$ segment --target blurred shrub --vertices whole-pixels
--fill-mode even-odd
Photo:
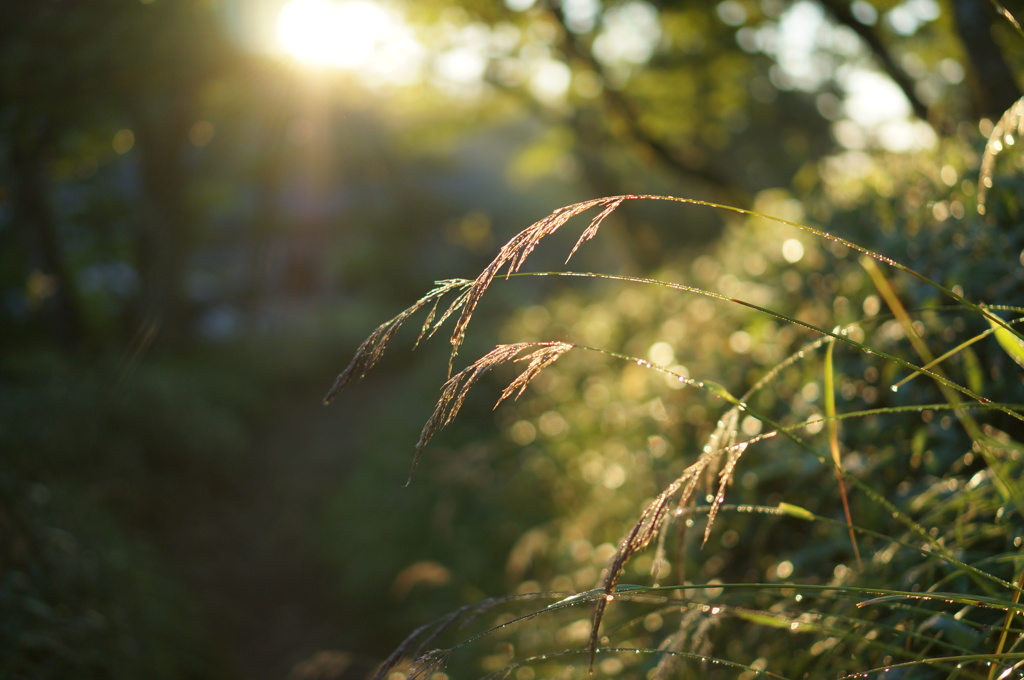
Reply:
[[[7,474],[1,479],[3,504],[0,510],[0,525],[4,533],[3,572],[0,578],[0,655],[4,660],[0,677],[11,678],[201,678],[221,677],[224,668],[203,629],[200,606],[168,576],[156,557],[128,532],[91,506],[89,498],[75,495],[64,486],[20,483]]]
[[[1003,622],[1019,570],[1021,474],[1020,370],[990,336],[954,352],[937,369],[1007,411],[955,412],[956,401],[923,376],[901,385],[911,371],[881,354],[919,365],[986,331],[987,321],[919,278],[890,267],[868,264],[850,246],[752,215],[738,215],[721,241],[705,252],[681,254],[654,278],[714,292],[708,297],[651,283],[591,279],[589,288],[557,291],[544,305],[524,304],[500,331],[500,341],[561,340],[620,353],[571,352],[536,378],[521,400],[498,409],[501,438],[458,445],[460,433],[444,434],[460,451],[428,450],[427,458],[444,459],[413,482],[430,488],[430,498],[403,507],[393,527],[398,546],[381,578],[425,554],[448,567],[450,587],[479,580],[481,556],[504,549],[504,568],[486,558],[507,582],[485,593],[561,591],[564,595],[594,588],[624,535],[653,497],[697,459],[727,404],[674,378],[675,374],[715,382],[739,396],[769,373],[773,380],[749,396],[731,429],[744,441],[779,427],[792,427],[795,437],[776,436],[751,446],[735,470],[716,526],[701,549],[712,494],[681,510],[664,537],[664,552],[651,546],[626,564],[622,582],[673,584],[671,589],[618,595],[596,643],[625,651],[599,654],[603,676],[668,677],[677,663],[700,667],[708,677],[753,677],[766,669],[790,677],[817,677],[886,670],[902,677],[947,677],[960,658],[1010,667],[1017,656],[1002,657],[1020,632]],[[918,155],[841,154],[802,174],[802,200],[777,189],[757,195],[757,212],[811,225],[892,258],[969,300],[1012,306],[1021,296],[1020,179],[1001,177],[984,218],[975,209],[976,140],[960,138]],[[410,672],[495,670],[529,678],[573,661],[587,642],[589,623],[567,605],[520,628],[505,625],[530,609],[467,614],[467,624],[492,634],[480,640],[450,620],[420,631],[399,653],[414,657],[451,640],[452,646],[426,654]],[[421,515],[448,502],[457,509],[458,540],[444,540]],[[858,550],[852,545],[831,455],[841,456]],[[826,417],[830,384],[839,416],[839,448],[830,454]],[[868,350],[837,342],[834,350],[801,324],[838,330]],[[506,550],[495,537],[507,527],[520,530]],[[908,329],[890,300],[896,295],[910,314]],[[954,594],[937,601],[915,599],[928,590]],[[485,416],[473,406],[459,420],[479,423]],[[996,607],[972,606],[972,597],[996,597]],[[463,589],[462,602],[471,602],[475,590]],[[871,594],[895,593],[876,602]]]
[[[108,365],[88,366],[79,361],[46,352],[9,354],[0,367],[0,448],[6,452],[4,469],[0,476],[0,523],[4,537],[0,578],[0,658],[4,659],[1,677],[22,678],[205,678],[222,677],[226,667],[204,629],[203,607],[172,575],[156,543],[197,504],[227,489],[243,466],[254,423],[269,407],[267,380],[240,361],[214,355],[147,361],[114,369]]]

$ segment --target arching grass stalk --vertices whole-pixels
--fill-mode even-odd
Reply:
[[[980,403],[985,403],[989,401],[986,397],[975,393],[966,387],[953,382],[944,376],[934,372],[925,366],[918,366],[904,359],[858,341],[850,337],[842,328],[835,330],[828,330],[779,312],[748,301],[692,286],[650,278],[590,272],[535,272],[520,275],[577,277],[602,279],[656,286],[709,297],[752,309],[778,320],[825,336],[823,340],[838,341],[851,346],[868,355],[876,355],[880,358],[898,365],[907,370],[931,378],[936,382],[960,393]],[[996,407],[1007,415],[1024,423],[1024,413],[1010,409]],[[859,324],[855,323],[848,326],[853,328]]]

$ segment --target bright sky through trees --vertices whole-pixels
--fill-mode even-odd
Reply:
[[[279,50],[308,66],[348,69],[370,85],[412,84],[427,77],[451,95],[481,93],[488,61],[500,55],[503,64],[519,63],[518,71],[535,97],[544,102],[560,102],[576,84],[565,64],[549,55],[549,45],[522,44],[517,34],[510,42],[501,32],[504,28],[519,34],[511,24],[499,26],[441,24],[432,42],[433,57],[392,5],[374,0],[287,0],[278,16],[276,28]],[[906,98],[888,78],[869,66],[865,49],[849,29],[833,26],[815,3],[797,2],[784,12],[776,26],[755,29],[741,36],[743,50],[765,52],[776,58],[781,75],[777,87],[814,90],[833,76],[846,92],[833,118],[838,141],[847,148],[861,148],[870,140],[892,150],[910,150],[935,142],[926,125],[912,122]],[[563,5],[570,30],[595,31],[594,56],[607,66],[609,76],[627,76],[631,68],[646,63],[658,48],[661,36],[657,13],[647,1],[635,0],[611,8],[601,17],[599,4],[591,0],[567,0]],[[907,0],[883,18],[903,32],[935,17],[935,0]],[[743,24],[747,16],[739,3],[726,0],[715,9],[721,20],[732,25]],[[514,11],[525,11],[534,3],[508,1],[507,6]],[[834,74],[838,58],[846,60]],[[864,16],[871,23],[881,18]]]
[[[277,33],[281,49],[299,61],[310,65],[345,68],[393,82],[407,82],[415,79],[421,57],[422,47],[400,17],[381,4],[367,0],[350,0],[343,2],[330,2],[326,0],[290,0],[283,8],[278,18]]]

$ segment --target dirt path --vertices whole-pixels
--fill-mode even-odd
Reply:
[[[209,611],[211,631],[238,678],[249,680],[286,680],[299,663],[319,653],[323,673],[305,676],[321,680],[362,678],[378,661],[355,653],[354,623],[330,601],[331,577],[318,566],[314,551],[316,526],[324,503],[354,462],[357,446],[350,431],[352,420],[361,414],[323,408],[314,395],[304,402],[294,399],[271,422],[255,424],[254,446],[245,465],[226,493],[200,499],[169,540],[182,578]],[[373,397],[364,394],[358,411],[369,412],[373,407]]]

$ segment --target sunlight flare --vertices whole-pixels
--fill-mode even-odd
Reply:
[[[406,25],[384,6],[369,0],[350,0],[343,2],[331,2],[327,0],[290,0],[281,11],[277,24],[278,39],[282,50],[299,61],[311,65],[359,70],[384,61],[397,52],[402,52],[401,45],[411,40]]]

